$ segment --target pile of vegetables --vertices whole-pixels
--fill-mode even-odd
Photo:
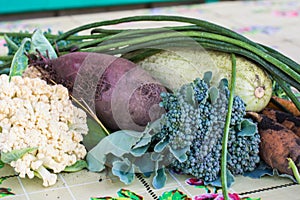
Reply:
[[[68,88],[71,97],[76,105],[82,107],[98,125],[96,130],[91,128],[83,141],[88,151],[86,159],[90,171],[101,171],[107,168],[124,183],[131,183],[136,172],[149,177],[154,173],[152,184],[156,188],[164,187],[166,179],[166,168],[182,173],[187,173],[204,180],[207,184],[222,185],[224,198],[228,200],[227,187],[232,181],[233,175],[254,171],[258,166],[261,158],[272,161],[277,159],[271,157],[265,152],[278,150],[267,145],[278,142],[284,148],[290,140],[288,134],[282,134],[286,139],[275,137],[271,140],[260,133],[267,129],[280,131],[277,125],[266,127],[264,110],[274,94],[274,84],[283,91],[296,110],[300,111],[300,103],[295,91],[300,91],[300,65],[274,49],[252,41],[224,27],[202,20],[177,16],[136,16],[87,24],[59,34],[44,34],[39,30],[32,34],[24,33],[4,33],[8,47],[15,50],[14,56],[0,56],[1,73],[9,73],[10,77],[21,75],[26,76],[35,74],[50,84],[61,84]],[[283,173],[295,174],[299,168],[299,152],[294,148],[288,149],[287,157],[267,164]],[[139,21],[168,21],[179,22],[179,25],[159,28],[129,29],[102,29],[106,26]],[[79,35],[80,31],[91,29],[91,35]],[[290,117],[293,122],[298,135],[299,122]],[[20,45],[16,44],[13,37],[23,39]],[[283,167],[293,166],[292,170],[284,171]],[[299,139],[295,137],[293,145],[298,144]],[[248,117],[245,111],[253,111]],[[290,162],[298,162],[291,166]]]

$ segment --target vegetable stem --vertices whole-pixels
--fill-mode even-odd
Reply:
[[[84,100],[82,99],[80,100],[84,103],[82,103],[74,97],[71,95],[70,95],[72,99],[73,100],[79,105],[88,113],[92,116],[94,120],[98,123],[103,130],[107,136],[111,134],[110,133],[99,119],[96,115],[90,108]]]
[[[291,168],[293,172],[295,178],[299,185],[300,183],[300,175],[297,167],[293,160],[291,158],[287,158],[288,162],[289,168]]]
[[[236,45],[240,47],[248,50],[254,53],[263,59],[274,65],[277,68],[287,74],[297,82],[300,82],[300,75],[283,62],[273,57],[265,51],[261,50],[261,49],[246,42],[218,34],[200,31],[196,32],[197,31],[186,31],[182,32],[169,32],[154,34],[147,35],[142,37],[134,38],[130,40],[120,41],[122,42],[111,43],[91,48],[84,49],[81,51],[93,52],[93,51],[97,52],[117,47],[124,47],[135,44],[148,42],[153,40],[153,41],[165,38],[173,38],[186,36],[187,37],[191,37],[204,38],[216,40],[226,42],[230,44]]]
[[[193,18],[178,16],[158,15],[152,16],[154,15],[141,15],[143,16],[139,16],[125,17],[123,18],[104,21],[96,22],[77,27],[66,32],[60,35],[56,40],[57,41],[62,40],[81,31],[93,28],[110,25],[114,25],[124,23],[130,22],[147,21],[170,21],[182,23],[189,23],[210,31],[232,37],[249,43],[249,44],[253,44],[259,48],[262,49],[264,48],[262,47],[243,36],[231,30],[213,23],[203,20]]]
[[[284,63],[277,59],[273,57],[269,54],[243,41],[242,41],[224,36],[212,33],[203,32],[199,32],[199,36],[201,37],[223,41],[239,46],[248,50],[256,54],[267,61],[273,64],[286,73],[290,76],[294,78],[296,81],[300,82],[300,75]]]
[[[33,33],[29,33],[15,32],[0,32],[0,36],[8,35],[6,36],[11,37],[18,37],[22,39],[26,37],[32,37]],[[103,33],[104,34],[90,35],[72,35],[68,37],[68,40],[74,40],[91,39],[95,39],[101,37],[99,36],[108,35]],[[48,34],[44,34],[47,39],[54,39],[58,38],[59,35],[55,34],[51,34],[47,33]]]
[[[6,56],[0,56],[0,61],[10,61],[14,58],[13,57],[12,55],[8,55]]]
[[[225,124],[223,137],[222,148],[221,168],[221,175],[222,189],[224,200],[229,200],[227,184],[227,150],[229,134],[231,116],[233,104],[234,94],[235,89],[236,73],[236,59],[235,54],[232,54],[232,69],[231,78],[230,93],[228,103],[228,107]]]

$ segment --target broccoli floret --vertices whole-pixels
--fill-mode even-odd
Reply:
[[[232,173],[232,174],[236,175],[239,174],[243,174],[244,172],[253,171],[260,160],[260,158],[258,154],[259,153],[259,149],[260,137],[259,133],[256,131],[254,135],[250,136],[239,136],[237,132],[233,130],[230,130],[229,134],[228,147],[228,167]]]
[[[222,140],[227,112],[229,92],[226,81],[222,80],[218,88],[210,87],[209,82],[205,79],[198,78],[191,83],[184,85],[175,93],[162,93],[162,99],[161,106],[165,108],[166,112],[163,116],[161,122],[161,132],[157,135],[157,139],[161,140],[165,138],[169,140],[170,147],[174,149],[185,149],[186,157],[184,161],[176,159],[172,162],[171,167],[176,171],[183,173],[190,174],[207,182],[215,181],[220,175]],[[233,104],[232,115],[230,126],[231,128],[228,146],[229,157],[228,162],[228,167],[232,174],[243,174],[244,172],[253,170],[259,161],[258,153],[260,138],[258,133],[248,134],[244,135],[239,133],[241,132],[241,124],[245,119],[244,117],[246,113],[245,109],[246,105],[240,97],[235,96]]]
[[[234,99],[232,110],[231,121],[230,125],[233,126],[240,124],[243,118],[246,114],[246,105],[243,101],[239,96],[235,96]]]

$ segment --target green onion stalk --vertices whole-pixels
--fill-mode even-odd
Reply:
[[[180,44],[183,36],[188,37],[193,39],[205,48],[217,50],[225,52],[238,54],[249,58],[255,62],[261,64],[262,68],[268,72],[273,80],[278,82],[278,83],[300,111],[300,102],[293,92],[292,93],[285,83],[288,83],[299,91],[300,89],[300,65],[294,61],[273,49],[258,43],[254,42],[239,34],[231,30],[207,21],[192,18],[176,16],[156,15],[154,16],[136,16],[97,22],[83,25],[70,30],[60,35],[55,40],[54,44],[61,40],[67,39],[80,32],[86,30],[91,29],[94,36],[100,37],[91,41],[83,42],[77,49],[78,51],[114,53],[125,53],[129,50],[138,48],[142,49],[158,44]],[[102,29],[100,27],[130,22],[138,22],[140,21],[168,21],[191,24],[189,26],[183,25],[161,28],[126,29],[121,30],[119,29],[114,30]],[[122,34],[123,41],[121,40],[111,43],[107,43],[108,39],[112,39],[118,34]],[[163,29],[174,30],[178,32],[163,32]],[[147,33],[151,34],[145,35]]]
[[[224,200],[229,200],[227,185],[227,153],[228,155],[227,150],[229,134],[231,116],[233,104],[235,88],[236,76],[236,58],[234,54],[232,54],[232,68],[230,88],[230,93],[228,103],[228,110],[227,112],[225,124],[223,137],[222,144],[222,148],[221,167],[221,179],[222,189]]]
[[[58,35],[52,34],[45,34],[46,38],[50,39],[53,45],[60,55],[73,51],[100,52],[111,54],[122,54],[139,49],[144,49],[158,45],[167,46],[180,46],[185,37],[191,38],[207,49],[211,49],[235,54],[244,56],[261,65],[264,70],[268,72],[271,78],[279,84],[296,106],[300,111],[300,104],[299,100],[286,84],[287,83],[291,86],[300,91],[300,65],[291,59],[272,48],[266,46],[252,41],[241,35],[231,30],[216,24],[203,20],[192,18],[177,16],[157,15],[151,16],[147,15],[145,16],[138,16],[128,17],[91,23],[80,26]],[[180,25],[158,28],[124,29],[104,29],[103,26],[108,26],[131,22],[139,22],[142,21],[163,21],[178,22]],[[2,35],[21,38],[30,37],[31,33],[18,33],[0,32],[0,36]],[[0,56],[0,68],[6,68],[11,61],[11,57]],[[67,40],[71,43],[62,47],[57,46],[58,42],[62,40]],[[91,35],[79,35],[80,31],[91,29]],[[148,57],[147,51],[143,54]],[[141,53],[140,58],[144,57]],[[168,32],[165,30],[171,30]]]

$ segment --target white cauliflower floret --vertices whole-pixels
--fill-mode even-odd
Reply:
[[[81,109],[74,106],[69,98],[68,89],[60,85],[49,85],[44,81],[38,78],[31,79],[14,76],[9,83],[8,75],[0,75],[0,150],[2,155],[7,155],[12,154],[12,160],[8,159],[7,163],[9,163],[22,178],[27,177],[32,178],[35,176],[42,178],[44,186],[50,186],[56,183],[57,179],[56,173],[62,172],[65,168],[74,164],[79,160],[84,159],[87,153],[85,148],[81,143],[83,139],[83,135],[88,133],[86,113]],[[34,148],[34,151],[30,151],[20,154],[21,150]]]
[[[36,171],[35,169],[36,174],[39,178],[43,179],[43,186],[47,187],[50,186],[54,185],[56,183],[57,179],[57,175],[53,173],[50,173],[44,166],[40,166]]]
[[[13,161],[9,164],[15,169],[15,171],[20,174],[18,175],[22,178],[25,178],[26,174],[29,178],[33,178],[34,177],[34,173],[30,166],[32,162],[36,161],[36,157],[30,153],[27,153],[29,154],[25,154],[22,158],[15,160],[17,161]]]

